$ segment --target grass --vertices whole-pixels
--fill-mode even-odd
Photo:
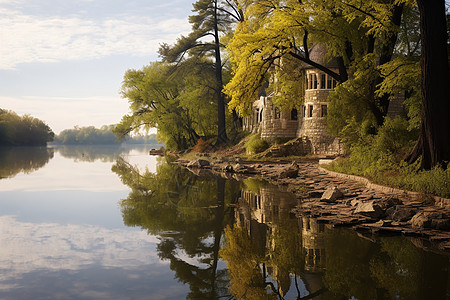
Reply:
[[[403,162],[396,163],[386,157],[372,162],[372,164],[368,164],[367,161],[363,162],[359,161],[355,158],[347,157],[338,160],[324,167],[330,170],[343,173],[366,177],[374,183],[387,186],[428,194],[436,195],[441,197],[450,198],[450,163],[446,169],[438,166],[430,170],[419,170],[418,163],[413,165],[408,165]]]

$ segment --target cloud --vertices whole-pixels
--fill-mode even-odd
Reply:
[[[38,270],[79,270],[89,265],[98,264],[105,268],[110,268],[114,267],[130,269],[137,268],[143,265],[166,265],[167,263],[159,259],[155,250],[158,239],[154,236],[149,236],[143,231],[123,229],[109,229],[101,227],[88,225],[64,225],[53,223],[34,223],[20,222],[12,216],[0,216],[0,243],[5,246],[0,248],[0,281],[21,277],[23,273],[28,273]],[[9,288],[0,285],[0,289]]]
[[[156,53],[160,43],[165,42],[172,43],[179,35],[189,31],[190,26],[185,18],[152,18],[143,16],[135,17],[128,15],[113,18],[95,19],[88,19],[77,16],[70,17],[33,15],[10,9],[0,8],[0,38],[2,42],[0,46],[0,69],[11,70],[16,68],[19,64],[34,62],[55,62],[68,60],[93,59],[114,55],[124,55],[147,56]]]

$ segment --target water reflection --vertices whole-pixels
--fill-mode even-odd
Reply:
[[[239,194],[239,184],[234,181],[226,181],[222,178],[200,177],[194,176],[186,170],[170,164],[159,164],[156,173],[146,172],[141,174],[138,169],[120,158],[113,167],[113,171],[117,173],[123,182],[133,189],[127,198],[120,202],[124,223],[129,226],[138,226],[146,230],[153,235],[158,235],[160,241],[157,247],[157,253],[161,260],[170,262],[170,269],[174,271],[179,282],[189,285],[190,291],[186,298],[195,299],[215,299],[219,297],[228,295],[228,281],[226,271],[219,258],[219,253],[224,225],[232,223],[233,209],[229,206],[236,202]]]
[[[195,176],[186,170],[167,163],[159,164],[155,173],[143,172],[119,158],[112,170],[132,189],[127,198],[121,201],[121,209],[124,222],[127,226],[136,226],[147,230],[149,234],[160,236],[156,252],[161,260],[170,262],[170,268],[180,283],[187,284],[190,290],[186,298],[195,299],[215,299],[231,295],[237,299],[445,299],[449,297],[449,256],[427,252],[415,246],[415,241],[404,237],[364,237],[345,229],[333,229],[310,218],[293,216],[290,212],[297,202],[293,195],[254,179],[249,179],[239,182],[212,177]]]
[[[28,174],[37,170],[43,167],[53,159],[56,153],[60,154],[62,157],[72,159],[76,162],[115,162],[121,156],[131,155],[134,153],[148,153],[149,150],[155,147],[154,145],[101,145],[99,146],[68,146],[40,147],[0,147],[0,179],[8,178],[12,178],[21,173]]]
[[[43,147],[0,147],[0,179],[7,178],[11,178],[15,176],[20,173],[30,173],[39,169],[46,165],[54,156],[54,150]]]
[[[63,157],[73,159],[76,161],[92,162],[96,161],[107,162],[114,162],[120,157],[128,154],[135,149],[139,149],[140,152],[148,153],[149,150],[155,147],[154,145],[85,145],[83,146],[71,145],[69,146],[60,146],[54,147],[55,151],[59,152]]]

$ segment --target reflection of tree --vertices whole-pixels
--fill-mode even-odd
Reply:
[[[383,237],[377,242],[361,239],[351,231],[343,230],[326,230],[326,270],[324,278],[327,288],[337,295],[342,295],[347,299],[352,296],[362,300],[367,299],[446,299],[447,287],[449,259],[415,247],[410,240],[404,237]]]
[[[187,298],[198,299],[214,299],[227,293],[227,286],[228,282],[225,270],[219,270],[218,265],[219,258],[218,254],[224,226],[230,223],[233,216],[228,206],[236,197],[239,185],[233,181],[226,182],[221,178],[196,177],[186,170],[173,165],[165,163],[158,165],[156,174],[148,172],[140,174],[137,168],[130,165],[124,160],[119,158],[113,167],[113,171],[117,173],[123,182],[132,189],[127,199],[122,200],[121,204],[124,223],[129,226],[138,226],[147,230],[151,234],[160,236],[161,241],[158,247],[158,254],[161,259],[169,260],[171,268],[181,282],[189,284],[191,291]]]
[[[261,266],[265,259],[265,255],[261,255],[261,250],[257,239],[253,239],[248,236],[248,229],[237,226],[232,228],[228,227],[225,232],[226,234],[226,245],[221,251],[221,256],[226,260],[229,271],[230,283],[230,292],[238,299],[275,299],[275,294],[267,294],[265,281],[266,279],[262,271]]]
[[[414,247],[409,239],[402,237],[387,237],[376,240],[361,238],[351,231],[344,229],[332,229],[309,218],[292,218],[289,211],[297,203],[290,201],[292,195],[255,181],[245,181],[246,190],[240,191],[239,183],[218,178],[195,177],[190,172],[170,164],[159,164],[155,174],[147,173],[143,174],[120,158],[112,168],[131,189],[129,196],[121,202],[123,218],[126,225],[144,228],[161,239],[157,249],[161,259],[168,260],[179,281],[189,284],[191,292],[188,297],[194,299],[213,299],[227,294],[229,290],[237,299],[349,299],[353,297],[361,300],[368,299],[445,299],[447,293],[449,259]],[[226,261],[228,270],[220,268],[218,253]],[[238,197],[239,206],[233,212],[230,208]],[[224,226],[226,240],[219,253]]]
[[[0,178],[8,178],[16,176],[20,172],[26,173],[30,173],[39,169],[46,165],[53,157],[54,153],[52,149],[48,149],[44,147],[17,147],[13,148],[5,147],[0,147]]]
[[[114,162],[121,155],[125,154],[132,149],[137,147],[135,146],[114,145],[86,146],[82,146],[72,145],[70,146],[58,146],[54,148],[57,151],[65,158],[73,159],[76,161],[80,161],[93,162],[97,160],[104,162]],[[146,152],[152,148],[150,147],[142,147],[142,146],[138,148]]]
[[[233,228],[229,227],[226,231],[226,245],[221,251],[221,256],[227,261],[230,277],[230,290],[237,299],[283,299],[289,290],[299,298],[307,291],[300,291],[298,275],[302,272],[304,264],[301,245],[301,238],[297,219],[290,217],[290,210],[296,203],[292,194],[281,192],[278,188],[259,183],[254,180],[244,182],[247,190],[242,191],[236,218],[238,222]],[[295,281],[291,286],[291,279]]]
[[[381,251],[370,260],[370,268],[373,276],[386,292],[390,299],[445,299],[447,294],[446,281],[448,277],[448,269],[449,261],[443,257],[430,252],[423,251],[415,247],[409,240],[402,238],[381,238]]]
[[[361,239],[351,231],[345,230],[335,230],[326,230],[325,243],[325,250],[327,255],[326,260],[324,281],[327,288],[331,291],[337,294],[342,295],[354,296],[358,299],[377,299],[376,294],[376,286],[370,275],[369,259],[377,250],[372,242]]]

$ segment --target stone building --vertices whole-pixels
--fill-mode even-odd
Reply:
[[[342,152],[342,148],[339,139],[334,137],[328,133],[326,119],[328,108],[328,99],[329,92],[333,90],[337,84],[336,80],[329,75],[318,69],[307,64],[304,68],[305,69],[306,85],[304,99],[304,103],[302,109],[302,115],[297,134],[298,137],[303,137],[311,141],[312,149],[312,154],[338,154]],[[319,44],[312,49],[310,55],[310,59],[328,68],[339,74],[338,65],[336,59],[326,60],[326,46]]]
[[[336,86],[337,82],[332,77],[316,68],[305,64],[303,68],[305,72],[305,88],[303,97],[304,101],[302,107],[284,111],[274,106],[272,102],[272,95],[266,95],[264,90],[261,94],[259,99],[254,102],[251,116],[243,119],[243,129],[255,133],[259,133],[262,139],[272,141],[278,138],[290,138],[288,139],[301,138],[301,143],[307,143],[307,147],[302,147],[308,150],[310,154],[338,154],[342,153],[342,148],[340,140],[330,135],[327,130],[326,118],[328,106],[327,96]],[[326,60],[326,46],[319,44],[311,49],[310,54],[310,59],[338,73],[338,67],[336,59]]]
[[[281,110],[272,104],[272,95],[261,95],[259,99],[253,103],[252,116],[243,119],[243,129],[255,133],[259,133],[263,139],[271,141],[281,138],[293,139],[293,138],[297,137],[297,133],[299,126],[299,115],[297,109],[287,110]]]

